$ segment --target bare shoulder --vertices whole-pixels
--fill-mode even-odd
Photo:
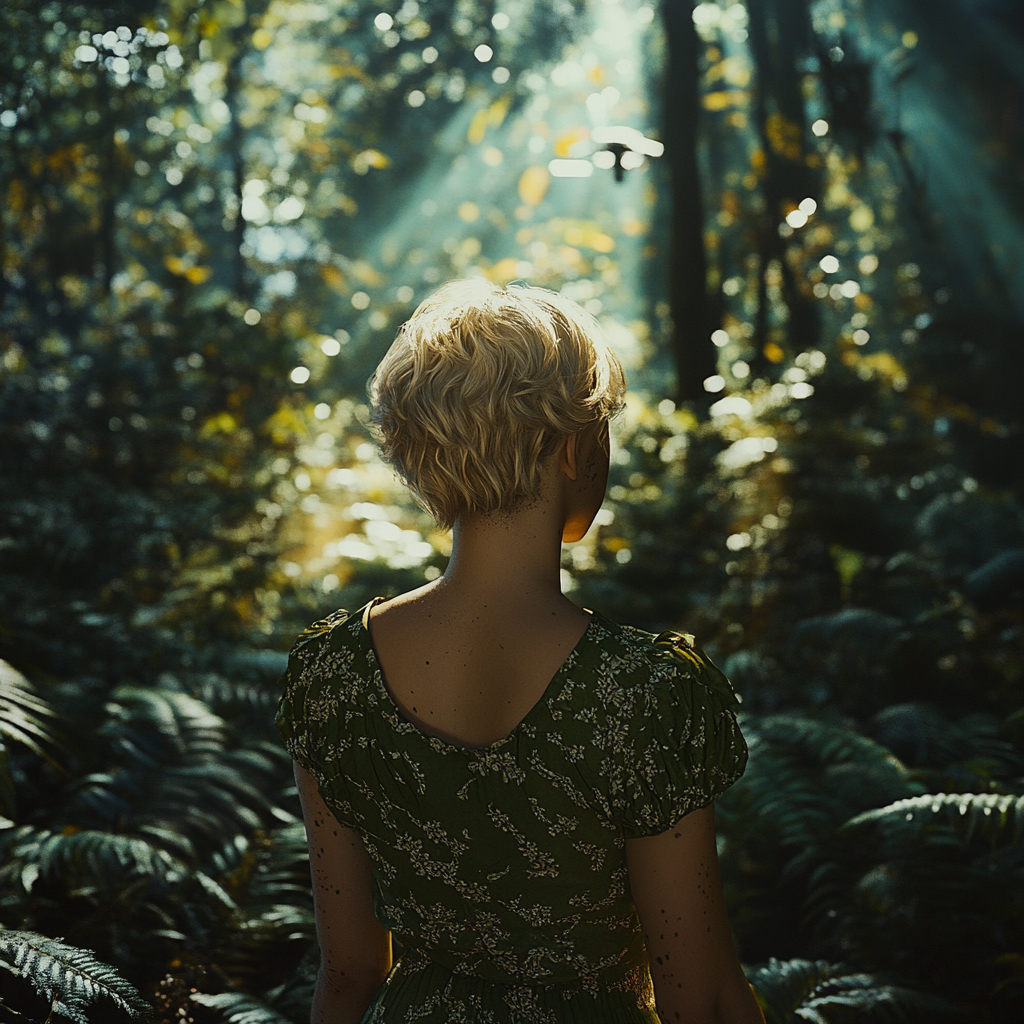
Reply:
[[[370,613],[374,634],[385,645],[390,637],[399,642],[426,642],[457,637],[467,641],[476,637],[497,638],[502,644],[506,638],[516,643],[529,641],[531,647],[547,642],[559,648],[570,638],[584,630],[593,615],[563,597],[532,605],[526,601],[510,602],[494,596],[486,596],[457,590],[433,583],[377,604]]]

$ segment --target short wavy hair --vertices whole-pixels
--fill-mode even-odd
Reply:
[[[383,459],[394,468],[442,529],[450,529],[461,515],[509,511],[539,494],[541,460],[553,452],[561,438],[611,418],[623,405],[626,377],[597,320],[569,298],[539,287],[498,287],[483,279],[450,281],[421,303],[401,329],[368,384],[375,432]]]

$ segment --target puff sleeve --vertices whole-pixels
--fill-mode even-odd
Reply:
[[[654,637],[650,677],[634,707],[628,727],[630,738],[630,762],[625,766],[618,810],[619,824],[628,839],[654,835],[667,831],[688,813],[707,806],[741,776],[746,767],[747,748],[736,719],[739,700],[728,679],[694,643],[689,635],[666,632]]]
[[[327,738],[327,726],[335,713],[334,701],[328,684],[331,669],[330,630],[342,613],[336,613],[329,618],[314,623],[298,637],[289,654],[288,664],[280,680],[281,691],[275,722],[285,747],[300,766],[315,777],[323,793],[333,773],[322,755]]]

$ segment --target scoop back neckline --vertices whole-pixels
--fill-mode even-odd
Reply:
[[[478,746],[472,746],[454,743],[424,731],[407,718],[384,683],[383,671],[369,629],[369,614],[374,606],[384,600],[382,595],[373,598],[354,614],[359,620],[361,634],[366,643],[373,666],[373,678],[379,693],[399,720],[407,729],[427,742],[436,749],[472,754],[485,753],[498,749],[511,741],[546,702],[552,691],[589,637],[596,620],[600,614],[597,610],[583,609],[590,612],[590,618],[583,633],[557,669],[538,699],[507,735],[489,744]]]

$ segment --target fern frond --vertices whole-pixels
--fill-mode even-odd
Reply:
[[[67,834],[60,832],[41,832],[32,837],[32,842],[20,844],[16,852],[27,856],[37,863],[41,873],[49,874],[85,876],[108,882],[122,879],[125,874],[146,875],[154,876],[168,882],[173,882],[188,874],[188,867],[172,855],[136,837],[95,830],[84,830]]]
[[[980,836],[995,844],[1005,841],[1009,845],[1019,845],[1024,828],[1024,796],[991,794],[948,794],[938,793],[900,800],[886,806],[859,814],[848,821],[843,829],[854,829],[871,824],[879,826],[889,837],[897,839],[914,837],[929,826],[947,825],[958,835],[967,840]]]
[[[946,1004],[924,993],[885,983],[875,976],[863,973],[848,973],[843,966],[821,961],[797,960],[781,961],[772,958],[767,964],[756,968],[745,967],[745,973],[756,994],[767,1024],[795,1024],[800,1021],[816,1024],[844,1024],[856,1022],[878,1022],[882,1024],[899,1024],[921,1018],[922,1013],[941,1014],[947,1010]]]
[[[46,719],[59,717],[58,712],[46,701],[37,694],[33,686],[24,676],[5,661],[0,658],[0,736],[21,744],[55,765],[52,757],[41,744],[56,744],[57,740]]]
[[[732,803],[746,802],[757,821],[755,827],[768,826],[778,834],[784,846],[806,851],[821,842],[857,811],[920,792],[902,763],[883,745],[844,726],[793,716],[771,716],[743,724],[751,754],[747,773],[722,802],[727,811]]]
[[[825,961],[791,960],[782,962],[772,957],[766,965],[755,967],[745,967],[745,973],[756,994],[767,1024],[786,1024],[791,1021],[796,1010],[811,995],[822,981],[832,976],[832,967]]]
[[[109,737],[130,759],[155,764],[171,755],[176,759],[196,759],[221,754],[226,742],[227,727],[223,719],[211,712],[203,702],[182,692],[170,689],[122,686],[115,690],[107,707],[109,718],[100,731]]]
[[[147,1020],[154,1012],[153,1007],[142,999],[137,990],[111,966],[97,959],[92,951],[69,945],[61,939],[52,939],[34,932],[0,929],[0,956],[14,972],[31,983],[39,994],[50,1003],[53,1009],[81,1024],[90,1024],[84,1010],[101,996],[109,999],[134,1020]]]
[[[85,777],[76,787],[75,797],[64,807],[67,818],[75,819],[119,821],[138,834],[155,836],[159,845],[187,859],[219,848],[239,835],[266,829],[275,819],[276,781],[280,776],[279,765],[243,751],[230,751],[192,764],[142,764],[142,755],[135,754],[135,769],[119,768]],[[140,737],[140,746],[152,747],[151,740]]]
[[[228,1024],[293,1024],[290,1020],[256,997],[243,992],[229,992],[215,994],[193,993],[190,998],[203,1006],[219,1010],[222,1015],[221,1020]]]
[[[236,909],[233,900],[216,881],[166,851],[153,846],[142,838],[94,830],[84,830],[72,833],[24,830],[9,846],[7,852],[13,868],[27,892],[38,877],[54,876],[78,884],[88,883],[112,890],[125,884],[128,879],[151,878],[171,887],[197,882],[208,895],[231,910]]]
[[[937,707],[928,703],[912,702],[889,706],[878,712],[873,719],[874,734],[883,742],[907,758],[919,775],[925,770],[931,775],[940,777],[943,769],[957,769],[978,779],[997,778],[1009,779],[1019,775],[1024,764],[1013,744],[1001,736],[1001,722],[993,715],[978,713],[967,715],[958,722],[947,721]]]
[[[758,724],[757,732],[764,739],[776,745],[784,745],[802,751],[805,756],[822,765],[833,765],[841,763],[854,763],[871,767],[896,781],[903,781],[907,770],[886,746],[847,727],[812,719],[786,715],[764,717]]]
[[[851,974],[832,978],[824,982],[797,1011],[797,1016],[814,1024],[843,1024],[856,1022],[875,1021],[885,1024],[897,1024],[917,1020],[935,1020],[935,1015],[949,1012],[949,1006],[930,995],[902,987],[883,983],[870,974]]]

